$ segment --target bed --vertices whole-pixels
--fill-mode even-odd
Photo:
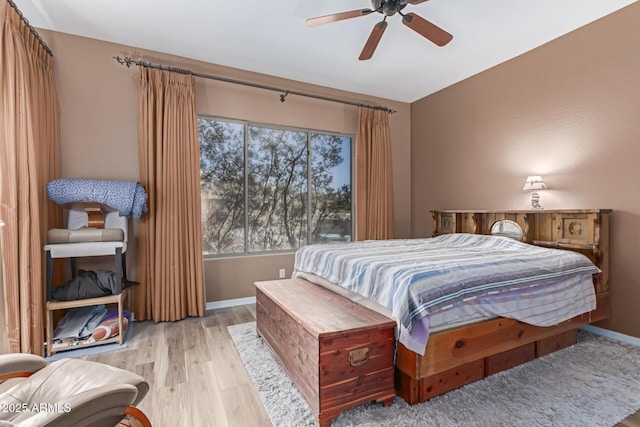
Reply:
[[[591,209],[586,210],[432,211],[434,226],[433,238],[385,241],[358,242],[342,245],[314,245],[300,249],[296,254],[294,276],[327,288],[396,320],[398,338],[395,375],[396,393],[410,404],[421,402],[453,389],[575,343],[578,327],[607,318],[609,313],[608,262],[608,240],[610,209]],[[395,283],[392,291],[376,282]]]

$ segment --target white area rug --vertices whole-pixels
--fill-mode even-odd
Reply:
[[[640,348],[580,331],[578,344],[463,387],[418,405],[410,406],[399,398],[389,408],[373,402],[347,411],[333,421],[332,426],[432,426],[436,427],[463,426],[580,426],[612,426],[640,409]],[[274,426],[313,426],[314,420],[306,403],[267,346],[256,334],[255,322],[228,327],[229,331],[247,370],[253,381]]]

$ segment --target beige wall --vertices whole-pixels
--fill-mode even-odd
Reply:
[[[45,30],[39,30],[43,38],[53,50],[55,59],[54,71],[61,107],[62,176],[73,178],[120,179],[139,180],[137,145],[137,84],[135,78],[136,68],[128,69],[115,62],[111,57],[128,55],[152,62],[187,68],[197,71],[294,90],[387,106],[399,111],[390,118],[392,132],[396,218],[396,234],[400,237],[409,237],[411,208],[410,142],[410,104],[378,99],[195,61],[177,57]],[[356,133],[357,108],[351,106],[290,95],[281,103],[277,92],[198,78],[196,84],[198,114],[352,134]],[[293,254],[263,256],[205,259],[205,274],[207,301],[214,301],[255,296],[253,281],[276,278],[280,268],[284,268],[289,275],[293,264]],[[135,278],[135,262],[129,261],[131,275]],[[135,256],[135,246],[128,250],[131,261]]]
[[[612,208],[611,262],[612,312],[610,319],[598,325],[624,333],[640,337],[640,263],[638,259],[640,252],[640,70],[640,2],[534,50],[412,104],[412,231],[415,236],[428,236],[433,229],[429,209],[492,209],[529,207],[530,196],[521,190],[527,175],[542,175],[550,189],[540,193],[542,205],[548,208]]]

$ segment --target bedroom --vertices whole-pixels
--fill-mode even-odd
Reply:
[[[634,304],[640,297],[636,278],[640,272],[636,257],[640,235],[640,202],[636,197],[639,174],[637,166],[640,110],[637,76],[640,72],[640,56],[635,42],[640,34],[634,25],[640,15],[637,3],[550,43],[411,104],[366,96],[358,98],[381,103],[399,111],[390,118],[392,128],[396,229],[396,237],[429,236],[432,227],[429,209],[457,209],[528,208],[529,196],[520,191],[527,175],[542,174],[550,189],[542,194],[542,204],[548,208],[613,208],[611,277],[612,287],[611,317],[598,326],[640,338],[640,316]],[[55,54],[56,83],[61,106],[62,171],[65,177],[108,176],[120,179],[138,179],[136,136],[136,86],[132,72],[114,62],[112,56],[125,53],[144,55],[153,61],[254,81],[341,97],[349,94],[163,54],[50,31],[42,30],[41,34]],[[206,114],[355,134],[355,112],[354,108],[290,97],[282,105],[273,94],[206,80],[196,80],[198,111]],[[252,297],[253,281],[277,277],[277,266],[291,272],[292,255],[284,254],[251,258],[206,259],[205,263],[206,293],[209,303]]]

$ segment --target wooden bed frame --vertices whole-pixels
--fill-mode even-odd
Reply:
[[[410,404],[418,403],[490,375],[574,344],[577,338],[577,329],[587,324],[605,319],[609,316],[609,225],[610,209],[579,210],[432,211],[434,222],[434,236],[457,232],[480,234],[491,234],[491,228],[497,221],[508,220],[516,222],[523,231],[522,241],[539,246],[571,250],[586,254],[603,272],[594,276],[597,304],[596,310],[550,327],[537,327],[511,319],[498,318],[431,334],[423,357],[398,344],[396,359],[395,380],[396,393]]]

